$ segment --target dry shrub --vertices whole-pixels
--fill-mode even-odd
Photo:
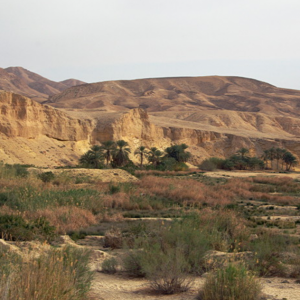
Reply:
[[[93,225],[97,223],[97,219],[95,215],[94,215],[89,211],[85,209],[80,208],[73,206],[62,206],[60,207],[41,209],[34,212],[25,212],[24,216],[29,219],[34,219],[42,217],[46,218],[50,224],[56,227],[56,232],[60,234],[65,234],[70,231],[76,231],[88,226]]]
[[[254,183],[269,184],[280,186],[281,185],[288,185],[294,182],[293,178],[289,177],[277,177],[261,176],[257,176],[252,179]]]
[[[249,273],[246,268],[242,265],[230,265],[224,269],[217,270],[215,273],[210,274],[205,283],[203,289],[199,292],[198,299],[201,300],[255,300],[259,299],[261,292],[261,287],[259,283],[253,275],[254,274]]]
[[[109,230],[105,232],[104,248],[105,247],[109,247],[113,249],[118,249],[122,248],[123,244],[123,236],[121,230],[118,228],[117,228],[114,227]]]
[[[88,266],[89,254],[86,250],[81,250],[69,248],[65,248],[62,250],[52,250],[48,253],[41,256],[37,259],[32,259],[25,262],[20,258],[14,258],[11,254],[1,253],[1,257],[0,261],[1,267],[1,278],[0,287],[1,299],[10,300],[22,299],[23,300],[51,300],[55,299],[66,300],[82,300],[87,299],[87,293],[90,287],[92,276]]]
[[[99,214],[95,217],[97,218],[98,222],[114,222],[123,221],[124,219],[124,217],[122,213],[113,213],[111,214],[107,212],[103,212],[105,213]]]
[[[147,194],[152,195],[156,195],[161,196],[167,198],[184,205],[194,206],[200,206],[204,203],[211,205],[223,205],[231,203],[232,193],[222,194],[215,190],[217,189],[205,185],[192,179],[184,179],[162,178],[151,176],[148,177],[143,177],[137,184],[140,188],[138,192],[140,193],[142,189]]]
[[[202,230],[209,232],[212,245],[214,250],[223,251],[233,250],[242,251],[241,247],[243,242],[247,241],[250,234],[250,232],[246,225],[247,225],[247,221],[243,218],[236,212],[231,210],[214,210],[207,208],[200,211],[199,214],[200,225],[203,229]]]
[[[19,215],[20,213],[20,212],[5,205],[1,206],[0,214],[3,215]]]
[[[129,195],[123,192],[119,192],[114,194],[109,195],[105,195],[103,198],[103,203],[104,207],[109,208],[118,208],[131,209],[132,207],[131,202],[130,204],[130,199]]]

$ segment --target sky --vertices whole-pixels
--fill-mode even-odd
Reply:
[[[294,0],[128,0],[0,0],[0,67],[20,66],[55,81],[74,78],[89,82],[95,82],[111,80],[145,78],[219,75],[248,77],[267,82],[279,87],[300,89],[300,0]]]

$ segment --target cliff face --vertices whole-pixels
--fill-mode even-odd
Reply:
[[[204,159],[211,156],[227,157],[243,147],[249,148],[252,154],[261,155],[264,149],[272,147],[285,147],[300,158],[300,139],[298,138],[300,123],[296,118],[284,117],[272,117],[241,112],[234,114],[231,119],[228,114],[220,112],[215,116],[210,115],[207,119],[205,114],[179,113],[176,119],[168,119],[167,113],[164,121],[155,115],[149,116],[147,112],[140,108],[133,109],[125,113],[103,118],[99,115],[96,120],[85,120],[71,117],[62,111],[35,102],[28,98],[7,92],[1,92],[0,97],[0,159],[7,163],[24,163],[39,166],[55,166],[78,163],[78,158],[93,145],[109,140],[118,140],[122,139],[128,142],[132,151],[131,160],[137,160],[133,153],[138,147],[142,145],[148,148],[155,147],[163,149],[173,144],[186,143],[193,156],[191,163],[197,165]],[[276,129],[281,135],[276,134]],[[197,123],[201,118],[201,124]],[[252,131],[248,130],[252,126]],[[244,126],[245,130],[241,130]]]
[[[26,97],[8,92],[2,92],[0,95],[0,133],[2,142],[0,148],[0,160],[10,163],[26,163],[45,166],[58,165],[66,163],[76,159],[85,150],[89,148],[92,129],[93,126],[92,121],[74,119],[62,112],[51,107],[42,105]]]
[[[281,139],[274,136],[270,138],[258,135],[248,136],[238,132],[232,134],[230,133],[207,130],[184,128],[180,127],[181,124],[174,124],[174,126],[163,126],[165,125],[156,126],[151,122],[147,113],[142,109],[136,108],[123,115],[110,124],[103,126],[100,121],[94,131],[94,142],[102,142],[108,140],[117,140],[122,139],[128,142],[131,148],[133,153],[135,149],[142,145],[148,148],[155,147],[163,149],[173,144],[179,144],[184,143],[189,146],[189,150],[193,156],[191,163],[195,164],[199,164],[202,160],[211,156],[227,157],[233,154],[238,150],[243,147],[249,148],[251,154],[260,156],[264,150],[273,146],[286,148],[300,158],[300,139],[294,137],[290,139]],[[286,125],[286,127],[297,128],[292,125]],[[281,123],[285,124],[284,119],[280,119]],[[132,154],[131,159],[136,160]],[[287,124],[291,124],[288,118]]]
[[[0,126],[0,131],[9,137],[14,137],[35,138],[41,135],[45,135],[51,138],[63,141],[70,141],[89,140],[91,128],[91,121],[84,121],[71,118],[64,113],[51,107],[42,105],[28,98],[12,93],[7,92],[0,94],[1,115]]]

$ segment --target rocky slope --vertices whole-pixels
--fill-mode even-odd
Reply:
[[[168,112],[222,110],[248,112],[260,112],[268,114],[284,116],[300,116],[300,91],[295,90],[281,89],[266,83],[251,79],[236,77],[230,77],[212,76],[208,77],[163,78],[115,81],[102,82],[83,85],[71,88],[49,98],[48,104],[55,107],[77,109],[94,109],[108,111],[122,111],[140,107],[145,109],[149,112],[157,112],[161,111]]]
[[[9,93],[1,93],[0,98],[1,111],[0,132],[3,140],[0,159],[8,162],[31,163],[37,165],[50,166],[76,163],[79,157],[92,145],[108,140],[126,139],[133,151],[141,145],[163,149],[174,143],[186,143],[193,155],[192,163],[197,164],[202,160],[210,156],[228,157],[242,147],[250,148],[252,154],[261,155],[264,149],[271,147],[285,147],[300,158],[300,125],[299,116],[300,91],[280,89],[266,83],[250,79],[231,77],[200,77],[196,78],[173,78],[110,82],[86,84],[70,88],[52,97],[46,103],[59,109],[37,103],[27,98]],[[21,145],[26,151],[20,149]]]
[[[61,165],[72,162],[77,162],[78,156],[89,149],[91,141],[92,121],[74,119],[62,112],[46,105],[42,105],[26,97],[8,92],[0,92],[0,136],[1,140],[0,151],[0,160],[9,163],[21,163],[32,164],[40,166],[46,166]]]
[[[21,67],[10,67],[5,69],[0,68],[0,89],[20,94],[31,98],[39,102],[46,101],[48,97],[61,92],[66,89],[73,86],[84,84],[84,82],[74,79],[70,79],[60,82],[55,82],[41,76],[37,74],[27,70]]]

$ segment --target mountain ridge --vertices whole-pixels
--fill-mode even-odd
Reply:
[[[68,88],[75,85],[83,84],[85,83],[81,81],[76,79],[68,79],[60,82],[56,82],[48,79],[40,75],[21,67],[9,67],[4,69],[0,67],[0,89],[17,93],[33,99],[38,102],[42,102],[47,100],[49,96],[59,93]]]

